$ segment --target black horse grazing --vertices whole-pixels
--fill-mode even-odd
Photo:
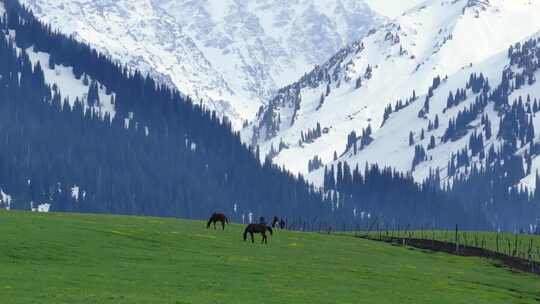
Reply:
[[[207,223],[207,229],[211,227],[209,226],[213,223],[215,230],[216,228],[216,222],[221,222],[223,230],[225,229],[225,224],[229,224],[229,220],[228,219],[224,214],[220,213],[213,213]]]
[[[244,241],[246,241],[248,232],[251,236],[252,243],[254,243],[254,234],[257,233],[261,233],[262,235],[262,243],[268,244],[267,243],[267,238],[266,231],[269,231],[272,236],[273,232],[272,228],[267,226],[264,224],[249,224],[245,229],[243,237],[244,237]]]
[[[281,219],[276,216],[274,216],[272,223],[272,228],[280,227],[278,228],[283,229],[285,228],[285,222],[281,217]]]

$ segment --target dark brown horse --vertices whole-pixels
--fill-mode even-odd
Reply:
[[[228,219],[224,214],[220,213],[213,213],[207,223],[207,229],[211,227],[209,226],[213,223],[215,230],[216,228],[216,222],[221,222],[223,230],[225,229],[225,224],[229,224],[229,220]]]
[[[280,227],[278,228],[283,229],[285,228],[285,222],[281,217],[281,219],[276,216],[274,216],[272,223],[272,228]]]
[[[249,224],[245,229],[243,237],[245,242],[247,239],[248,232],[251,236],[252,243],[254,243],[254,233],[258,233],[262,234],[262,243],[268,244],[267,243],[267,238],[266,231],[269,231],[272,236],[273,232],[272,228],[264,224]]]

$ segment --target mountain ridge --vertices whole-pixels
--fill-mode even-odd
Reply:
[[[230,119],[237,129],[247,120],[251,120],[259,108],[275,90],[300,76],[314,65],[324,60],[341,47],[364,35],[372,26],[380,23],[382,19],[363,2],[350,0],[328,1],[299,0],[295,1],[198,1],[159,1],[141,0],[133,1],[85,0],[53,1],[47,0],[23,0],[25,4],[34,11],[37,17],[64,33],[74,35],[78,40],[89,43],[117,61],[150,74],[162,82],[177,87],[180,91]]]
[[[384,120],[383,114],[390,102],[394,106],[400,99],[404,104],[415,94],[421,106],[435,77],[445,78],[448,74],[453,87],[449,90],[464,86],[470,74],[482,72],[490,63],[477,67],[494,56],[503,56],[510,45],[523,40],[540,30],[540,24],[533,18],[536,4],[525,1],[508,2],[500,1],[428,1],[372,32],[367,37],[352,45],[346,54],[337,55],[338,61],[331,60],[324,64],[326,72],[315,69],[308,76],[328,74],[333,77],[319,77],[318,81],[310,83],[303,78],[287,88],[303,88],[295,92],[295,98],[271,101],[266,109],[260,113],[256,122],[243,131],[244,140],[261,146],[264,155],[270,154],[277,164],[284,166],[295,172],[308,173],[308,161],[317,156],[325,164],[332,163],[335,153],[342,156],[347,145],[347,136],[354,131],[358,136],[370,125],[376,140]],[[411,170],[409,162],[415,152],[409,148],[398,148],[395,156],[404,160],[396,168],[406,172]],[[315,127],[319,123],[326,132],[311,142],[299,144],[302,140],[302,134]],[[499,81],[505,62],[500,60],[494,72],[484,71],[495,84]],[[499,18],[509,22],[518,20],[525,25],[508,29],[493,25]],[[391,159],[377,157],[375,150],[366,160],[370,163],[392,165]],[[448,90],[431,103],[445,104]],[[320,170],[309,176],[318,184],[322,183]],[[428,175],[429,169],[415,176],[420,181]],[[395,135],[397,140],[406,142],[408,134]],[[410,121],[425,120],[411,114]],[[295,123],[291,123],[292,113],[296,113]],[[455,79],[451,76],[456,73],[462,75]],[[433,121],[435,115],[428,115],[429,120]],[[412,130],[419,136],[420,130]]]

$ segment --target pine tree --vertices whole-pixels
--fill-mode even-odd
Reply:
[[[99,91],[98,86],[96,81],[92,81],[89,87],[89,90],[87,96],[87,102],[90,107],[96,106],[100,106]]]
[[[324,104],[325,99],[325,95],[323,94],[321,94],[321,95],[318,107],[317,106],[317,110],[321,109]]]
[[[454,106],[454,97],[452,92],[450,91],[449,95],[447,99],[447,104],[446,108],[448,109]]]
[[[486,139],[489,140],[492,136],[491,122],[490,121],[486,115],[486,121],[484,127]]]
[[[327,98],[330,94],[331,92],[331,88],[330,83],[331,82],[327,83],[326,92],[326,96]]]
[[[54,54],[53,56],[52,53],[49,57],[48,64],[49,69],[54,70],[55,68]]]
[[[358,77],[357,81],[356,79],[356,84],[355,88],[358,89],[362,87],[362,77]]]
[[[535,176],[535,185],[534,198],[537,202],[540,198],[540,176],[538,171],[537,169]]]
[[[434,136],[432,135],[430,138],[430,142],[428,146],[428,150],[430,150],[434,149],[436,145],[436,141]]]
[[[533,142],[535,134],[534,130],[534,126],[532,118],[532,116],[530,116],[528,125],[527,129],[527,133],[526,138],[527,138],[527,142]]]

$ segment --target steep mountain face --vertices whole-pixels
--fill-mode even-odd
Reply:
[[[339,227],[345,229],[368,225],[373,217],[401,223],[410,223],[410,219],[420,219],[410,227],[416,227],[421,222],[428,222],[447,229],[457,223],[470,229],[486,229],[491,227],[482,215],[467,213],[463,205],[443,192],[418,185],[408,176],[375,169],[361,178],[370,184],[397,189],[381,200],[379,194],[381,190],[370,187],[361,192],[372,199],[361,206],[345,203],[337,191],[328,195],[315,188],[302,177],[293,175],[267,161],[261,162],[259,151],[245,146],[226,120],[222,120],[215,114],[191,102],[174,89],[160,85],[152,78],[117,64],[88,46],[51,29],[40,22],[16,0],[3,0],[0,6],[0,114],[0,208],[42,211],[109,213],[195,218],[200,219],[217,210],[225,212],[236,222],[251,222],[255,217],[277,215],[290,219],[294,229],[310,229]],[[395,196],[400,195],[407,193],[408,199],[395,204]]]
[[[281,1],[269,0],[222,0],[218,1],[180,0],[22,0],[42,20],[63,32],[91,45],[121,63],[131,68],[135,68],[177,88],[197,101],[201,100],[210,109],[228,116],[236,128],[246,120],[251,120],[261,105],[279,88],[297,79],[315,65],[325,60],[342,47],[363,36],[370,28],[381,23],[382,19],[363,2],[354,0],[329,0],[319,1],[309,0]]]
[[[310,173],[310,179],[322,185],[322,167],[342,160],[361,167],[366,163],[375,163],[411,173],[417,181],[422,181],[438,168],[444,179],[450,161],[465,148],[469,151],[471,134],[484,132],[481,117],[488,115],[494,136],[483,143],[487,148],[491,143],[497,149],[501,143],[497,137],[500,117],[505,114],[489,103],[475,113],[474,118],[466,122],[462,135],[451,140],[445,139],[445,131],[456,119],[459,113],[470,107],[481,93],[470,86],[481,76],[489,85],[486,94],[491,101],[493,90],[499,86],[510,63],[508,48],[518,42],[522,42],[540,30],[540,20],[535,16],[540,9],[540,2],[523,0],[511,1],[496,0],[484,1],[472,0],[428,1],[390,22],[369,33],[367,37],[344,48],[332,58],[294,83],[280,90],[265,109],[259,113],[256,122],[243,130],[244,140],[260,145],[262,153],[294,172]],[[516,88],[509,97],[509,104],[521,96],[523,100],[540,97],[540,90],[533,86]],[[412,165],[420,152],[416,151],[418,145],[429,151]],[[450,91],[458,106],[447,106]],[[539,123],[534,115],[533,124]],[[435,144],[430,144],[433,135]]]
[[[243,139],[259,145],[263,155],[294,172],[308,174],[309,179],[330,194],[338,192],[341,205],[352,205],[355,210],[361,210],[372,202],[378,209],[380,201],[407,202],[410,196],[392,197],[384,191],[395,191],[393,187],[379,188],[385,194],[373,197],[364,193],[364,189],[373,189],[375,184],[361,176],[371,176],[367,164],[377,164],[379,168],[390,167],[421,184],[424,189],[438,188],[462,202],[470,214],[483,214],[494,229],[533,232],[540,227],[540,157],[540,140],[538,136],[540,88],[538,84],[540,55],[540,21],[536,16],[540,3],[531,1],[470,1],[428,1],[372,32],[365,38],[343,49],[328,61],[292,84],[280,90],[265,109],[259,112],[256,122],[243,130]],[[384,180],[391,180],[392,172],[388,170]],[[422,208],[412,207],[420,213]]]
[[[0,135],[0,208],[42,211],[109,213],[196,218],[202,219],[218,209],[230,215],[231,220],[241,221],[251,214],[262,215],[279,214],[291,218],[300,216],[333,218],[330,205],[323,196],[304,181],[268,163],[263,165],[251,150],[243,144],[228,122],[184,98],[178,91],[160,85],[153,79],[114,63],[88,46],[51,30],[37,20],[15,0],[3,0],[0,4]]]

